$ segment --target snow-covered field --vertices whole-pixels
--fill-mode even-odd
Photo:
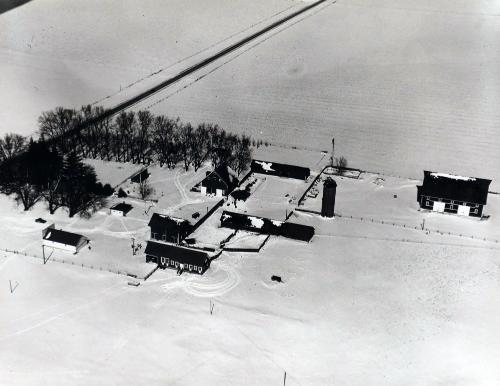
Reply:
[[[59,106],[78,108],[82,105],[97,102],[110,106],[150,84],[154,84],[226,45],[233,39],[240,38],[266,21],[278,17],[280,12],[286,12],[304,5],[301,0],[262,0],[249,2],[242,0],[213,0],[209,2],[197,0],[176,0],[159,2],[155,0],[136,1],[132,0],[34,0],[22,6],[0,15],[0,103],[0,133],[13,131],[28,135],[37,130],[37,119],[43,111]]]

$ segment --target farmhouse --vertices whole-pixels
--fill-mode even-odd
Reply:
[[[481,217],[483,212],[483,208],[487,201],[488,190],[491,180],[469,177],[458,176],[442,173],[437,173],[428,171],[424,171],[424,180],[422,185],[417,187],[417,200],[421,208],[443,213],[443,212],[456,214],[466,216]]]
[[[189,221],[179,218],[171,217],[157,213],[154,213],[148,225],[151,229],[151,239],[175,243],[179,243],[191,232],[193,228]]]
[[[125,217],[128,212],[133,208],[132,205],[131,205],[124,202],[116,204],[110,208],[110,214],[118,216],[122,216]]]
[[[131,176],[130,180],[134,183],[141,183],[141,182],[146,180],[149,176],[150,175],[147,168],[145,168]]]
[[[237,186],[239,182],[237,178],[235,173],[226,165],[220,165],[212,171],[207,173],[206,177],[200,184],[201,194],[214,194],[219,197],[226,196]]]
[[[79,234],[68,232],[62,230],[58,230],[54,228],[54,224],[53,224],[42,231],[42,243],[43,247],[49,247],[63,250],[71,252],[76,254],[80,249],[89,243],[89,239]]]
[[[221,217],[221,226],[238,230],[245,230],[263,234],[267,234],[281,236],[292,239],[309,242],[314,235],[314,227],[299,224],[286,222],[238,213],[232,212],[224,211]]]
[[[256,173],[279,176],[280,177],[293,178],[297,179],[306,180],[310,175],[310,169],[308,168],[297,166],[264,161],[256,160],[252,160],[251,167],[252,172]]]
[[[210,259],[207,253],[200,251],[173,245],[148,241],[145,251],[146,257],[146,262],[152,262],[158,265],[161,269],[169,268],[178,270],[180,272],[185,272],[203,274],[208,268],[210,264]]]

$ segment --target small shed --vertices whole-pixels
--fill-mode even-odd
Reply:
[[[42,235],[42,247],[49,247],[63,250],[71,252],[76,254],[82,248],[89,243],[90,240],[86,237],[82,235],[61,230],[55,229],[54,224],[51,225],[51,226],[43,230]]]
[[[482,217],[483,209],[487,202],[488,191],[491,180],[472,177],[466,177],[437,172],[424,171],[424,180],[422,185],[417,187],[417,200],[421,208],[442,213],[451,213],[465,216]]]
[[[182,272],[186,272],[198,274],[202,274],[209,268],[210,262],[210,258],[206,252],[169,244],[160,243],[152,241],[148,241],[145,251],[146,258],[146,262],[151,262],[157,264],[160,268],[164,269],[166,268],[175,269]]]
[[[110,208],[110,214],[112,215],[125,217],[127,214],[133,207],[133,206],[124,202],[116,204]]]
[[[304,167],[298,166],[265,161],[257,160],[252,160],[251,167],[251,172],[256,173],[271,175],[288,178],[293,178],[297,179],[306,180],[310,175],[310,169]]]
[[[205,178],[201,181],[200,185],[200,189],[202,194],[213,194],[219,197],[226,196],[238,186],[239,181],[235,172],[225,164],[220,165],[212,171],[207,173]]]
[[[190,222],[184,219],[156,213],[154,213],[148,224],[151,232],[151,239],[175,243],[179,243],[181,241],[192,232],[193,228]]]

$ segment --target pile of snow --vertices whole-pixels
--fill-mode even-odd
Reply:
[[[260,229],[262,228],[264,224],[264,220],[260,218],[250,216],[247,218],[249,218],[253,227]]]
[[[270,162],[256,161],[256,163],[261,165],[261,166],[264,170],[269,172],[274,171],[275,171],[272,167],[272,163]]]
[[[467,177],[455,175],[444,173],[433,173],[429,174],[433,177],[438,178],[443,178],[459,180],[464,181],[476,181],[476,179],[472,177]]]

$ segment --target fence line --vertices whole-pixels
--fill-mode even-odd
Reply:
[[[481,241],[495,243],[499,244],[499,240],[484,237],[451,232],[447,231],[443,231],[438,229],[422,228],[422,226],[415,226],[406,224],[402,224],[394,222],[395,221],[380,220],[369,217],[356,217],[358,216],[336,214],[336,217],[346,219],[350,219],[365,222],[377,223],[379,224],[398,227],[409,229],[421,230],[430,233],[434,233],[442,235],[454,236],[458,237],[471,239]],[[315,213],[311,211],[296,209],[304,212]]]
[[[113,269],[95,265],[88,265],[83,263],[75,262],[74,260],[70,260],[59,258],[53,257],[49,257],[46,261],[53,261],[59,263],[75,266],[92,270],[108,272],[122,276],[132,277],[143,280],[147,280],[157,269],[154,269],[143,277],[130,273],[125,270],[119,270],[121,269],[113,270]],[[16,250],[12,250],[3,248],[0,248],[0,251],[6,252],[28,257],[44,260],[43,256],[41,256],[34,254],[29,254],[25,252]]]

